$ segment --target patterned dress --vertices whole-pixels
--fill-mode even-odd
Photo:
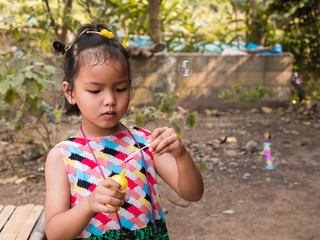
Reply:
[[[124,159],[133,152],[139,150],[138,146],[128,131],[109,136],[88,138],[89,143],[101,167],[105,177],[110,177],[121,172],[123,169],[126,170],[125,176],[128,181],[128,188],[125,194],[129,197],[129,201],[124,203],[118,212],[122,228],[124,239],[153,239],[153,216],[155,219],[155,231],[156,239],[169,239],[161,206],[157,181],[152,155],[147,147],[143,152],[147,169],[145,169],[141,154],[134,155],[132,159],[124,162]],[[102,177],[98,166],[84,138],[76,138],[72,137],[56,145],[62,153],[70,185],[70,191],[71,207],[77,205],[82,199],[90,194],[100,182]],[[121,231],[116,213],[96,213],[80,235],[77,237],[83,239],[121,239]],[[142,149],[145,145],[148,137],[151,133],[143,128],[131,127],[130,130]],[[146,177],[146,170],[148,171],[149,181],[152,193],[151,196]],[[154,210],[154,217],[152,211],[151,197]]]

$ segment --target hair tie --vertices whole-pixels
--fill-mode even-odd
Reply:
[[[88,31],[85,33],[93,33],[101,35],[106,37],[112,39],[114,38],[114,34],[106,29],[102,29],[100,32],[96,31]]]
[[[64,49],[64,53],[68,53],[67,52],[70,48],[69,47],[65,47]]]
[[[65,46],[65,45],[58,41],[54,41],[56,42],[53,42],[53,46],[55,50],[56,51],[61,53],[62,55],[66,53],[69,49],[70,48]]]

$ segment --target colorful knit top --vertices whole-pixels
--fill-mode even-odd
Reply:
[[[127,170],[125,176],[128,181],[128,188],[125,194],[129,197],[129,201],[124,203],[118,212],[123,232],[125,239],[153,239],[153,216],[155,219],[155,225],[156,239],[168,239],[168,235],[160,201],[159,193],[152,155],[147,147],[143,152],[147,170],[144,166],[143,159],[140,154],[134,155],[132,159],[124,162],[124,159],[133,152],[139,150],[137,144],[128,131],[126,131],[105,137],[96,137],[88,138],[89,143],[106,178],[121,173],[123,169]],[[91,193],[102,179],[101,173],[97,164],[84,138],[76,138],[72,137],[56,145],[62,153],[70,185],[71,203],[71,207],[77,205],[80,201]],[[99,239],[121,239],[121,234],[120,227],[116,213],[96,213],[78,238]],[[143,128],[131,127],[130,130],[142,149],[145,145],[148,137],[151,133]],[[148,171],[148,178],[152,193],[151,196],[149,191],[146,176],[146,170]],[[154,209],[154,216],[152,214],[151,197]]]

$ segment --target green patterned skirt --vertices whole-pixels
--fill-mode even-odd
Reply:
[[[124,228],[123,231],[124,239],[127,240],[143,240],[154,239],[153,234],[153,222],[150,222],[146,228],[140,229],[134,231],[130,231],[130,230]],[[155,223],[155,232],[156,236],[155,239],[158,240],[168,240],[169,238],[166,226],[165,219],[160,219],[162,220],[156,220]],[[117,239],[121,240],[121,230],[110,230],[99,236],[93,236],[88,238],[82,239],[80,240],[117,240]]]

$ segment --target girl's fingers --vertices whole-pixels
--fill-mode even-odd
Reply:
[[[149,137],[150,139],[151,137],[151,140],[156,138],[164,132],[165,132],[167,128],[165,127],[161,127],[163,128],[156,128]]]
[[[117,182],[110,178],[106,178],[108,179],[103,179],[101,182],[102,186],[107,187],[105,188],[109,188],[111,187],[116,190],[120,191],[122,190],[122,186]]]
[[[109,213],[118,211],[120,206],[124,205],[124,201],[128,201],[130,199],[125,195],[127,194],[119,192],[121,188],[121,185],[112,179],[103,179],[92,193],[90,196],[90,202],[91,207],[94,211],[95,212],[102,212]],[[117,190],[114,189],[119,189]]]
[[[172,144],[174,144],[176,140],[174,136],[171,136],[167,137],[158,142],[155,148],[154,149],[154,153],[159,154],[163,151],[170,152],[171,148],[172,148],[176,147]]]
[[[111,213],[112,213],[116,212],[120,210],[119,207],[114,207],[105,205],[101,205],[98,212]]]
[[[116,207],[120,207],[123,206],[124,202],[122,199],[112,198],[111,198],[107,200],[106,203],[107,207],[114,207],[112,208]]]
[[[175,150],[173,149],[179,147],[179,145],[175,145],[173,144],[178,143],[179,139],[179,138],[174,129],[170,128],[157,128],[159,129],[155,129],[151,136],[149,137],[149,141],[150,147],[149,145],[149,150],[157,154],[162,154],[165,152],[169,152]]]

